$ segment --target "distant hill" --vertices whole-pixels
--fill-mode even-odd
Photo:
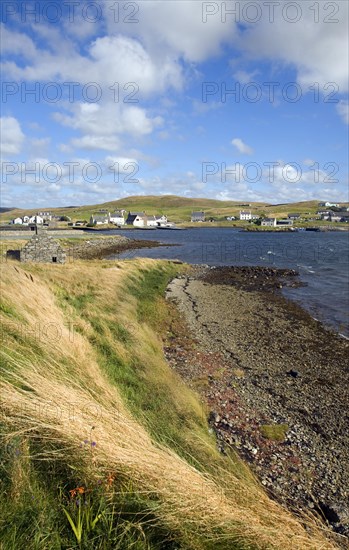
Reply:
[[[0,207],[0,213],[5,213],[16,209],[16,207]]]
[[[280,204],[272,204],[264,202],[232,201],[223,201],[205,198],[189,198],[172,195],[149,196],[131,196],[113,201],[93,205],[60,207],[56,208],[40,207],[39,210],[48,210],[57,215],[67,215],[74,220],[89,220],[91,214],[103,209],[111,211],[118,209],[145,212],[150,215],[164,213],[173,221],[179,223],[185,223],[190,221],[191,211],[205,211],[207,218],[212,217],[219,221],[224,221],[227,216],[238,215],[241,209],[248,209],[257,214],[281,217],[293,212],[312,216],[319,209],[319,200]],[[0,222],[4,223],[16,216],[20,216],[26,213],[34,213],[39,209],[17,209],[2,209],[0,216]]]

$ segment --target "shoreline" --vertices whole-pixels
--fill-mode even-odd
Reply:
[[[66,258],[81,259],[106,259],[108,256],[120,254],[125,252],[143,248],[150,248],[164,245],[158,241],[141,240],[133,239],[121,236],[113,236],[115,237],[110,237],[98,239],[94,239],[90,241],[85,241],[84,243],[75,245],[66,249],[68,253]]]
[[[297,304],[281,295],[279,288],[300,284],[295,271],[253,267],[215,268],[194,266],[190,275],[174,279],[168,288],[167,299],[173,299],[191,334],[191,345],[187,345],[186,331],[174,330],[174,337],[166,343],[165,353],[170,364],[201,397],[208,407],[210,424],[217,437],[218,446],[224,454],[226,447],[232,447],[247,461],[269,494],[285,506],[295,511],[320,514],[343,539],[345,545],[349,534],[349,436],[348,432],[349,388],[349,375],[347,360],[349,341],[328,329]]]

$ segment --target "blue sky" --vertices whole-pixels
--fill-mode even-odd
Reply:
[[[34,2],[3,1],[1,5],[2,91],[1,128],[2,206],[35,207],[88,204],[121,198],[130,195],[173,194],[229,200],[264,201],[277,203],[316,199],[348,202],[348,2],[330,2],[248,1],[204,2],[197,0],[144,0],[135,2],[42,0]]]

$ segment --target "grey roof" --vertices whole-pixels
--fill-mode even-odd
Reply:
[[[195,211],[197,212],[192,212],[192,217],[203,217],[205,216],[205,212],[203,211]]]
[[[95,221],[103,221],[108,220],[108,216],[106,215],[94,215],[92,216]]]

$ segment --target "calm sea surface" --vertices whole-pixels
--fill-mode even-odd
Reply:
[[[349,338],[349,232],[290,232],[284,233],[244,232],[231,228],[195,228],[178,231],[156,230],[116,230],[108,233],[121,234],[132,238],[154,240],[167,244],[179,245],[132,251],[111,258],[144,257],[166,259],[179,259],[185,262],[196,264],[223,265],[255,265],[291,268],[299,270],[301,280],[307,285],[296,289],[285,289],[285,295],[300,303],[315,317]]]

